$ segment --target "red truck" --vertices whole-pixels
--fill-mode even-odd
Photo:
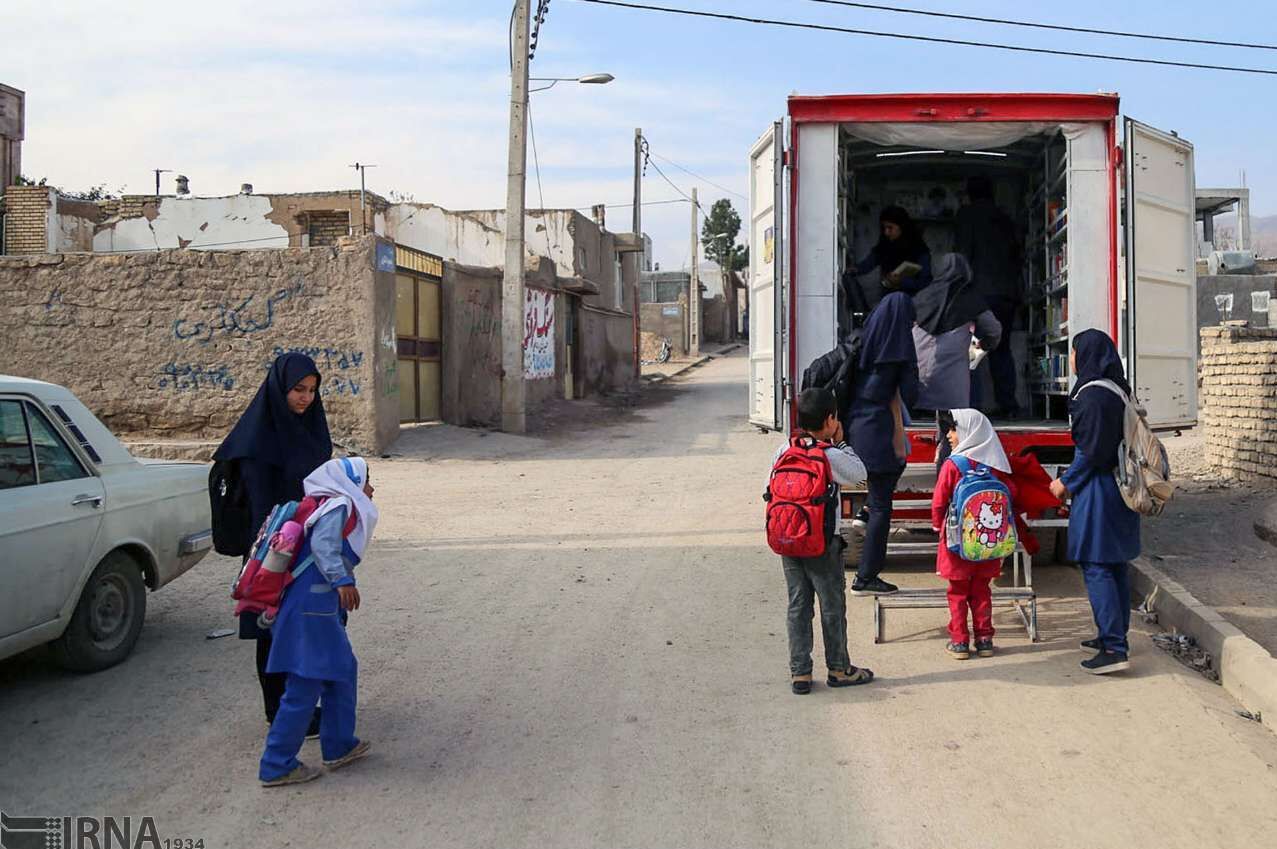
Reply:
[[[1034,454],[1048,467],[1070,463],[1073,451],[1068,428],[1069,340],[1084,328],[1100,328],[1115,338],[1138,396],[1155,428],[1181,430],[1197,423],[1197,366],[1195,188],[1192,145],[1177,136],[1120,116],[1117,94],[999,94],[792,95],[785,118],[774,123],[751,148],[749,421],[763,429],[787,430],[793,426],[793,402],[804,368],[831,349],[851,325],[839,280],[878,240],[878,211],[887,204],[903,206],[920,222],[934,258],[953,249],[953,221],[969,176],[986,175],[997,186],[997,204],[1012,216],[1024,240],[1025,324],[1009,335],[1019,372],[1019,402],[1031,417],[995,423],[1009,454]],[[910,429],[911,456],[897,499],[899,521],[925,518],[919,508],[934,484],[935,423],[920,421]],[[843,503],[844,517],[864,494],[851,492]]]

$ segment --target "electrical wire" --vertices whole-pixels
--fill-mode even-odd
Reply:
[[[537,183],[539,199],[541,209],[545,210],[545,205],[539,168],[539,163],[530,103],[529,101],[526,107],[526,114],[533,153],[534,166]],[[543,228],[547,250],[547,256],[552,255],[549,233],[549,228]]]
[[[702,209],[698,201],[693,201],[691,197],[686,193],[665,174],[655,162],[648,161],[649,163],[665,181],[689,202],[695,203],[698,209]]]
[[[1227,41],[1164,35],[1053,24],[1020,20],[987,17],[909,8],[844,0],[807,0],[814,3],[896,13],[1046,30],[1099,35],[1189,44],[1268,50],[1277,50],[1277,45]]]
[[[1277,69],[1230,66],[1085,52],[1002,44],[969,40],[861,29],[822,24],[746,16],[654,5],[618,0],[573,0],[577,2],[701,18],[731,21],[769,26],[865,36],[919,42],[983,48],[1015,52],[1102,60],[1147,65],[1277,76]]]
[[[744,195],[712,181],[705,177],[690,170],[668,158],[657,154],[650,154],[685,173],[693,177],[701,180],[722,191],[735,196],[747,202],[749,199]]]

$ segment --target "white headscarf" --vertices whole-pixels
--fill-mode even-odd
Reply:
[[[955,409],[951,412],[956,423],[959,442],[951,453],[960,454],[971,460],[1009,474],[1011,470],[1010,463],[997,435],[988,419],[979,411],[972,409]]]
[[[304,495],[314,497],[327,497],[326,501],[307,518],[305,528],[309,531],[318,519],[340,507],[347,508],[347,522],[352,509],[357,518],[355,527],[346,539],[355,557],[356,563],[360,560],[378,522],[379,514],[371,499],[364,493],[363,488],[368,480],[368,468],[365,460],[358,457],[330,459],[303,480]]]

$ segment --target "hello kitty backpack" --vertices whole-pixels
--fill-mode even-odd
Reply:
[[[952,495],[946,526],[946,541],[948,549],[963,560],[975,562],[1004,559],[1014,552],[1018,541],[1016,533],[1013,509],[1009,489],[987,466],[973,462],[963,455],[954,455],[950,458],[962,476]]]

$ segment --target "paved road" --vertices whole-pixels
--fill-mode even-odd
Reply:
[[[1238,716],[1226,695],[1136,637],[1135,671],[1122,679],[1081,676],[1075,644],[1089,623],[1071,570],[1039,570],[1046,642],[1031,646],[1003,612],[1000,657],[960,664],[943,657],[940,611],[901,612],[889,621],[889,643],[871,645],[867,603],[852,603],[853,658],[881,676],[871,687],[794,697],[787,692],[781,571],[761,540],[759,490],[775,439],[743,424],[745,361],[740,354],[716,360],[665,387],[634,413],[601,408],[590,421],[540,440],[422,427],[402,437],[395,457],[372,466],[384,519],[360,577],[365,603],[350,625],[362,666],[360,732],[377,745],[375,757],[303,787],[264,792],[254,780],[262,732],[249,643],[203,636],[229,619],[226,585],[235,566],[219,557],[153,598],[149,622],[133,659],[92,678],[63,675],[30,656],[0,665],[0,808],[23,814],[111,813],[154,816],[164,836],[203,838],[206,846],[693,847],[783,846],[984,847],[1270,847],[1277,828],[1277,737]],[[911,584],[935,581],[922,567],[901,576]]]

